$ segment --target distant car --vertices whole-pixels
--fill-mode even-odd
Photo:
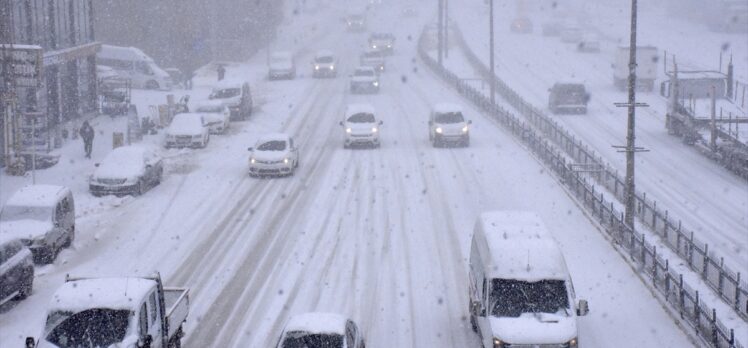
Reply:
[[[156,153],[149,149],[138,146],[124,146],[112,150],[95,169],[89,180],[89,190],[95,196],[99,196],[111,194],[120,196],[125,195],[141,195],[149,189],[158,185],[163,179],[163,161]]]
[[[372,67],[363,67],[363,66],[355,69],[350,82],[350,89],[351,93],[379,93],[380,85],[378,75]]]
[[[577,45],[577,51],[587,53],[598,53],[601,49],[600,45],[600,41],[594,38],[588,38],[583,38]]]
[[[71,245],[75,237],[75,207],[72,192],[67,187],[52,185],[29,185],[20,189],[10,197],[0,212],[0,236],[4,239],[18,239],[31,250],[35,263],[44,264],[52,263],[56,258],[60,250]]]
[[[350,14],[345,19],[347,31],[352,32],[362,32],[366,30],[366,20],[364,15],[356,14]]]
[[[335,56],[332,51],[326,50],[320,50],[315,54],[313,62],[313,71],[312,76],[316,78],[325,77],[334,77],[337,75],[336,64],[336,60]]]
[[[0,234],[0,305],[14,299],[24,299],[31,294],[33,286],[34,272],[33,259],[31,251],[18,239],[5,237]]]
[[[224,134],[230,127],[230,110],[225,104],[219,101],[204,101],[197,104],[194,108],[194,112],[204,116],[211,134]]]
[[[377,120],[374,107],[369,104],[352,104],[347,106],[345,113],[344,120],[339,123],[344,128],[345,136],[344,148],[348,148],[357,145],[367,145],[375,147],[379,147],[381,143],[379,138],[380,128],[384,121]]]
[[[533,23],[529,18],[525,17],[519,17],[511,21],[510,27],[510,31],[514,33],[520,33],[527,34],[533,32]]]
[[[564,27],[560,33],[560,38],[562,42],[567,43],[573,43],[577,44],[583,40],[584,34],[581,28],[571,26],[571,27]]]
[[[221,81],[213,88],[209,98],[211,100],[218,100],[228,107],[230,111],[230,120],[246,120],[252,113],[253,102],[251,94],[251,90],[249,84],[246,82],[225,79]]]
[[[385,71],[385,58],[384,54],[381,50],[374,48],[368,48],[361,54],[360,59],[360,65],[374,68],[378,73]]]
[[[281,79],[286,79],[293,80],[296,76],[296,69],[294,60],[291,52],[285,51],[279,51],[273,53],[270,58],[268,75],[270,80]]]
[[[354,321],[338,314],[313,312],[292,316],[286,324],[280,337],[277,348],[365,348],[365,339],[363,334]]]
[[[176,115],[166,130],[164,145],[165,148],[182,148],[187,147],[198,148],[202,148],[206,147],[210,139],[209,128],[207,125],[207,121],[202,114],[190,113],[182,113]]]
[[[439,103],[434,106],[430,114],[429,122],[429,139],[434,147],[452,144],[460,144],[463,146],[468,147],[470,143],[469,128],[472,121],[464,119],[461,106],[449,103]]]
[[[279,133],[275,134],[269,134],[259,138],[255,146],[248,149],[250,151],[249,162],[249,176],[271,176],[293,175],[296,169],[299,165],[299,155],[298,150],[294,144],[293,138],[286,134]]]
[[[389,55],[394,54],[394,48],[395,38],[393,34],[389,33],[372,33],[368,39],[369,48],[373,50],[378,50],[384,54]]]
[[[564,113],[587,114],[587,105],[590,99],[590,95],[586,90],[584,84],[578,83],[555,83],[549,90],[549,109],[555,114]]]

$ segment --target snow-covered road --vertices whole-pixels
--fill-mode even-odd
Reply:
[[[367,36],[339,32],[340,21],[329,21],[330,33],[315,43],[320,48],[331,48],[341,56],[341,75],[335,80],[313,80],[305,75],[294,81],[270,82],[256,79],[264,72],[264,57],[258,56],[227,72],[251,77],[256,97],[263,102],[249,121],[236,124],[228,137],[214,137],[206,150],[166,150],[167,174],[162,185],[136,199],[89,198],[104,207],[78,216],[78,235],[73,250],[64,251],[55,264],[39,268],[33,296],[0,314],[0,346],[20,347],[26,335],[38,335],[44,319],[44,309],[67,272],[82,275],[128,275],[161,271],[167,284],[191,288],[191,311],[184,345],[191,347],[269,347],[276,343],[283,324],[290,315],[311,310],[336,311],[353,317],[365,331],[368,347],[463,347],[479,345],[467,319],[467,256],[473,224],[479,212],[494,209],[525,209],[538,211],[562,247],[579,297],[590,300],[591,314],[581,319],[580,340],[589,347],[684,347],[693,345],[637,275],[534,157],[494,123],[470,107],[452,91],[444,87],[416,60],[415,41],[429,13],[403,21],[397,29],[385,26],[398,11],[379,9],[370,16],[370,30],[393,31],[398,38],[395,57],[390,57],[379,96],[354,96],[347,94],[347,79]],[[253,179],[246,175],[247,149],[262,132],[285,131],[295,136],[301,151],[300,169],[293,178]],[[462,101],[473,124],[470,149],[433,149],[428,141],[427,120],[430,106],[439,101]],[[343,150],[343,130],[338,125],[347,102],[372,102],[383,121],[381,149]],[[297,61],[300,73],[307,74],[310,53],[302,51]],[[85,185],[79,185],[76,195],[86,196]],[[288,28],[288,35],[303,29]]]

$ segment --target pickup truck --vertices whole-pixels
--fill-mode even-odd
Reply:
[[[56,292],[49,306],[46,322],[41,338],[37,341],[32,337],[26,337],[26,348],[69,347],[106,347],[141,348],[180,348],[183,334],[183,325],[186,321],[189,309],[188,288],[164,288],[159,274],[148,277],[102,278],[76,278],[66,277],[66,281]]]

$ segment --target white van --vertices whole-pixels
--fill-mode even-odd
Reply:
[[[471,248],[469,270],[469,309],[472,328],[481,337],[482,347],[491,348],[520,346],[525,347],[579,347],[577,317],[588,313],[587,301],[581,300],[576,303],[573,285],[560,249],[536,213],[516,211],[497,211],[482,213],[475,225]]]
[[[156,64],[153,59],[140,50],[134,47],[125,47],[106,45],[102,45],[100,50],[97,54],[97,64],[111,68],[122,77],[130,79],[133,88],[152,89],[170,90],[173,83],[169,74],[158,66]]]

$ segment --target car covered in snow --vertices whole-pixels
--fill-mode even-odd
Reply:
[[[206,119],[202,114],[192,113],[182,113],[176,115],[166,130],[165,134],[164,145],[167,148],[182,148],[186,147],[201,148],[206,147],[210,139],[209,130]]]
[[[72,193],[69,188],[55,185],[29,185],[20,189],[10,197],[0,212],[0,235],[4,239],[19,239],[31,250],[35,263],[45,264],[53,262],[61,250],[70,246],[75,238],[75,207]]]
[[[203,115],[211,134],[224,134],[230,127],[230,115],[231,113],[229,109],[223,102],[217,101],[203,101],[196,104],[194,108],[194,112]]]
[[[365,348],[365,339],[363,333],[354,321],[338,314],[332,313],[312,312],[292,316],[285,325],[276,348]]]
[[[148,277],[72,278],[66,275],[66,281],[54,294],[48,306],[44,327],[38,342],[32,337],[26,337],[26,347],[50,348],[55,347],[140,347],[181,348],[181,339],[184,335],[183,327],[189,313],[189,291],[185,288],[169,288],[163,286],[160,275]]]
[[[292,53],[287,51],[278,51],[271,54],[268,64],[268,76],[270,80],[281,79],[294,79],[296,75],[296,69],[294,59]]]
[[[449,103],[437,103],[433,108],[430,114],[428,123],[429,125],[429,139],[435,147],[451,144],[460,144],[466,147],[470,145],[469,127],[473,122],[465,119],[460,105]]]
[[[590,95],[586,90],[584,84],[571,82],[560,82],[554,84],[549,90],[549,109],[555,114],[564,113],[583,114],[587,114],[587,105],[590,99]]]
[[[286,134],[280,133],[262,135],[257,141],[254,147],[247,148],[250,152],[249,161],[249,176],[272,176],[293,175],[299,164],[299,154],[292,137]]]
[[[235,80],[222,80],[213,88],[209,96],[210,100],[220,101],[229,108],[231,120],[246,120],[252,113],[253,102],[249,83]]]
[[[515,33],[528,34],[533,32],[533,24],[531,20],[527,17],[519,17],[512,20],[510,24],[510,32]]]
[[[363,66],[371,67],[379,73],[385,71],[385,57],[383,51],[377,48],[368,48],[360,55],[360,65]]]
[[[344,120],[339,123],[343,128],[345,133],[344,148],[359,145],[366,145],[376,147],[380,147],[380,141],[379,137],[380,131],[380,127],[384,122],[377,119],[374,107],[369,104],[352,104],[347,106],[344,116]]]
[[[475,225],[469,257],[469,309],[471,326],[481,339],[483,348],[510,347],[579,347],[577,318],[588,313],[588,305],[585,300],[576,301],[572,281],[560,248],[545,227],[540,217],[535,212],[515,211],[496,211],[481,213]]]
[[[346,15],[345,20],[347,31],[352,32],[362,32],[366,30],[366,19],[364,15],[360,14],[351,14],[347,16]]]
[[[316,78],[325,77],[335,77],[337,74],[337,60],[333,52],[328,50],[321,50],[317,51],[313,59],[312,66],[312,76]]]
[[[97,164],[95,169],[89,180],[89,191],[95,196],[99,196],[112,194],[120,196],[125,195],[141,195],[151,188],[160,184],[163,176],[163,160],[151,149],[139,146],[123,146],[110,151],[101,162]]]
[[[368,39],[369,48],[380,51],[384,54],[393,54],[394,50],[395,36],[390,33],[371,33]]]
[[[30,295],[33,287],[34,269],[32,253],[20,240],[13,237],[6,237],[0,234],[0,306],[9,301],[16,299],[24,299]]]
[[[380,88],[380,84],[377,72],[371,67],[362,66],[357,68],[356,68],[351,76],[350,85],[350,91],[353,93],[378,93]]]

